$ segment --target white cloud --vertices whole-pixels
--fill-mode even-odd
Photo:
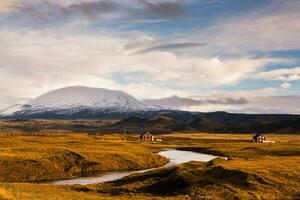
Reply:
[[[258,73],[253,76],[254,78],[263,79],[275,80],[286,81],[293,81],[300,80],[300,67],[297,67],[293,68],[285,68],[274,70]]]
[[[31,99],[29,98],[13,97],[4,96],[0,95],[0,110],[3,110],[1,109],[6,108],[13,105],[18,104],[23,104],[29,101]]]
[[[0,37],[6,39],[0,41],[2,54],[0,55],[1,63],[0,71],[1,75],[0,84],[0,91],[3,95],[11,96],[34,97],[55,88],[73,85],[83,85],[97,87],[105,87],[113,89],[122,89],[140,98],[157,97],[165,97],[169,95],[188,93],[180,90],[180,86],[193,86],[198,83],[200,87],[210,87],[235,83],[243,79],[248,75],[253,73],[267,64],[274,63],[283,63],[287,60],[277,59],[255,59],[245,58],[231,59],[211,58],[191,56],[182,56],[166,51],[159,51],[151,52],[145,55],[135,55],[127,54],[123,49],[124,45],[143,38],[152,38],[148,34],[140,32],[119,33],[115,32],[97,34],[78,34],[72,32],[74,26],[70,25],[64,29],[36,31],[0,31]],[[119,78],[124,78],[128,83],[121,84]],[[172,89],[162,85],[169,85],[179,89]],[[115,77],[116,72],[120,77]],[[76,27],[81,25],[75,23]],[[138,76],[134,75],[139,72]]]
[[[281,84],[280,87],[284,89],[289,89],[291,86],[291,84],[287,82],[285,82]]]
[[[242,105],[219,105],[221,104],[216,105],[210,104],[211,105],[206,105],[191,107],[187,110],[195,111],[194,110],[206,112],[217,111],[224,111],[236,113],[262,114],[300,114],[300,96],[258,96],[254,97],[251,97],[247,98],[248,104]]]
[[[295,114],[300,114],[300,96],[267,96],[263,97],[262,96],[258,97],[255,97],[251,99],[248,99],[250,103],[248,106],[237,112],[256,113],[267,113],[280,114],[284,113]],[[236,109],[232,111],[236,112]]]
[[[165,99],[157,100],[149,100],[145,102],[156,104],[159,105],[164,105],[164,107],[176,108],[177,109],[189,111],[211,112],[218,111],[224,111],[238,113],[263,114],[300,114],[300,95],[288,96],[272,96],[271,90],[263,95],[258,95],[263,91],[268,91],[268,89],[260,90],[246,91],[227,93],[220,93],[210,94],[205,96],[201,96],[190,98],[184,98],[172,97]]]
[[[217,105],[218,107],[214,105],[209,106],[210,111],[214,111],[221,110],[231,112],[243,113],[266,114],[300,114],[300,96],[298,95],[276,96],[277,92],[282,90],[286,90],[283,88],[270,87],[268,88],[264,88],[256,90],[248,90],[233,92],[222,92],[218,91],[214,92],[209,95],[203,98],[211,98],[218,99],[231,98],[236,99],[243,98],[247,100],[248,104],[236,105]],[[193,109],[198,109],[196,108],[190,108]],[[217,107],[218,109],[213,110]]]

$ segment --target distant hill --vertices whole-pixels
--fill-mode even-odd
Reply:
[[[142,117],[132,116],[128,118],[127,118],[116,123],[108,127],[109,129],[116,130],[123,130],[128,129],[129,132],[139,132],[150,131],[158,133],[159,132],[160,133],[168,131],[170,127],[175,126],[178,122],[175,120],[171,118],[164,116],[146,117]]]
[[[158,112],[153,117],[145,116],[132,116],[107,127],[112,131],[118,131],[126,129],[129,131],[152,131],[153,133],[170,132],[178,131],[179,132],[196,132],[219,133],[258,133],[256,132],[265,133],[291,133],[300,134],[300,115],[260,115],[238,114],[233,114],[224,112],[204,113],[192,113],[176,111],[164,113],[161,117]]]

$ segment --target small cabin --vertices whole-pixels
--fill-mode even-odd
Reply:
[[[147,132],[140,135],[140,141],[143,142],[154,142],[154,137],[151,133]]]
[[[267,139],[265,135],[261,134],[255,134],[257,135],[253,136],[253,142],[259,143],[263,143],[267,141]]]
[[[162,139],[158,138],[156,140],[157,143],[162,143],[164,141]]]

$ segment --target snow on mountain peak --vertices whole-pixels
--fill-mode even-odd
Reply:
[[[4,110],[0,111],[0,116],[12,117],[29,116],[38,114],[42,115],[44,112],[46,116],[49,112],[53,115],[71,115],[82,111],[93,112],[100,112],[106,110],[105,112],[123,112],[140,111],[157,110],[159,107],[151,106],[142,103],[133,97],[122,91],[112,90],[100,88],[95,88],[80,86],[73,86],[71,87],[67,87],[54,90],[40,96],[30,101],[25,104],[12,106]]]
[[[36,109],[51,108],[62,109],[79,107],[100,108],[119,108],[137,110],[143,110],[147,108],[144,104],[140,102],[133,97],[121,91],[104,89],[102,88],[93,88],[81,86],[72,86],[51,91],[32,100],[28,104],[32,106],[32,108]]]

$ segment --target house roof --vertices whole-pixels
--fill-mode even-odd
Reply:
[[[141,133],[140,137],[141,139],[144,135],[149,134],[152,136],[153,136],[150,132],[146,132],[142,134]]]
[[[253,139],[255,139],[260,136],[264,136],[264,134],[259,134],[261,133],[257,134],[254,136],[253,135]]]
[[[140,135],[141,138],[142,136],[148,134],[153,135],[149,132],[146,132]]]

